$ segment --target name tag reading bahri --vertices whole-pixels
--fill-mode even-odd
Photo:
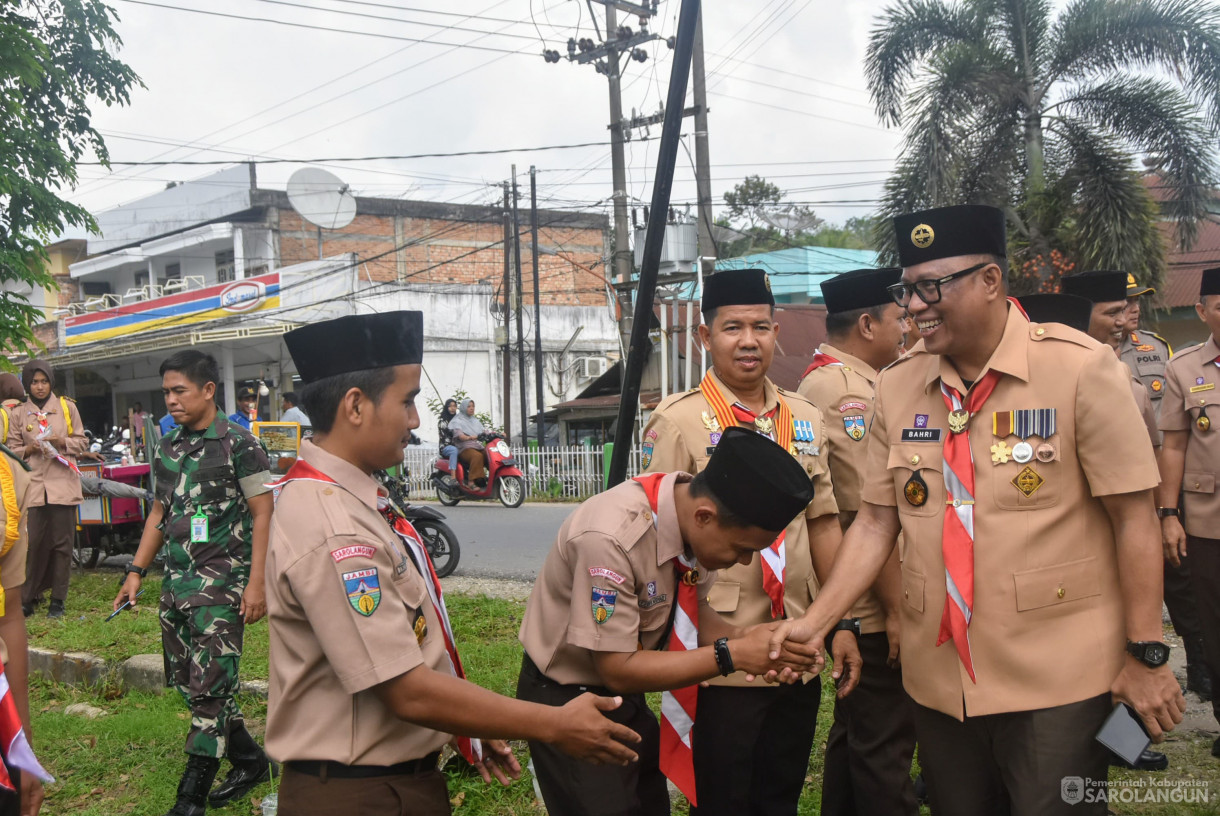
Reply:
[[[938,428],[902,428],[900,438],[900,442],[940,442],[942,437],[942,429]]]

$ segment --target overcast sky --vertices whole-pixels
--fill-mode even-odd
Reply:
[[[120,16],[121,56],[144,80],[127,108],[98,109],[95,118],[115,161],[297,159],[470,151],[607,141],[607,80],[590,65],[544,63],[542,41],[565,56],[569,36],[597,38],[587,0],[140,0],[110,0]],[[900,134],[877,124],[861,73],[868,34],[884,4],[865,0],[718,0],[704,3],[714,200],[747,174],[760,173],[831,222],[869,212],[900,145]],[[609,210],[611,172],[608,146],[542,152],[334,164],[319,162],[346,180],[358,195],[479,203],[495,202],[514,161],[520,174],[537,165],[543,205]],[[81,167],[81,184],[69,197],[97,212],[214,171],[215,167],[176,165],[149,167]],[[661,40],[644,46],[650,59],[624,69],[623,110],[654,113],[666,95],[672,53]],[[641,204],[650,199],[660,125],[649,140],[628,144],[629,192]],[[673,201],[694,201],[691,161],[680,148]],[[649,29],[666,36],[676,32],[680,0],[663,0]],[[260,186],[281,188],[298,164],[259,165]],[[378,37],[257,22],[259,17],[325,28],[376,33]],[[639,30],[639,19],[620,14],[620,23]],[[233,17],[188,13],[188,7]],[[600,26],[605,7],[593,2]],[[445,46],[393,38],[430,39]]]

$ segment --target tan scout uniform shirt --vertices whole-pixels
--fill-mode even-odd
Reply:
[[[389,765],[423,757],[445,745],[450,735],[399,720],[371,689],[422,665],[450,674],[440,621],[427,593],[425,581],[383,517],[377,511],[378,484],[361,470],[306,440],[301,447],[300,458],[339,484],[305,480],[288,482],[279,491],[271,526],[266,568],[270,639],[270,686],[266,749],[277,760],[328,760],[351,765]],[[380,598],[370,613],[361,612],[352,589],[361,581]],[[422,613],[427,632],[417,641],[415,623]]]
[[[786,530],[785,610],[787,617],[795,619],[802,616],[816,594],[818,585],[812,566],[807,520],[838,512],[829,470],[826,436],[821,413],[800,395],[777,389],[768,379],[765,384],[765,413],[776,407],[781,393],[790,408],[794,419],[812,423],[816,453],[799,453],[797,459],[813,480],[815,495],[804,515],[793,520]],[[653,412],[645,429],[644,444],[654,446],[645,470],[649,472],[699,472],[705,467],[714,447],[701,415],[705,412],[714,417],[713,409],[698,389],[666,398]],[[770,600],[763,587],[761,558],[755,556],[749,565],[736,565],[720,573],[708,596],[709,605],[734,626],[743,627],[771,621]],[[714,678],[712,684],[747,686],[744,673],[738,672],[726,678]],[[716,377],[721,391],[729,405],[740,400]]]
[[[664,648],[678,585],[673,561],[684,551],[673,495],[674,483],[692,478],[686,473],[672,473],[663,478],[659,489],[657,522],[654,526],[650,504],[642,485],[630,480],[586,501],[566,519],[534,585],[519,634],[522,645],[539,670],[555,682],[571,685],[604,686],[593,660],[593,652],[629,652]],[[700,568],[699,595],[701,611],[717,572]],[[594,614],[599,607],[610,614],[600,621]]]
[[[1060,324],[1032,324],[1010,307],[1005,332],[987,367],[1003,373],[993,393],[968,425],[976,479],[974,514],[974,606],[969,635],[978,684],[971,682],[951,642],[935,646],[947,594],[942,539],[947,494],[943,479],[943,438],[950,433],[940,379],[966,393],[960,376],[948,360],[918,349],[880,373],[863,501],[897,507],[906,544],[902,573],[903,679],[907,691],[918,703],[957,718],[1046,708],[1084,700],[1108,691],[1124,660],[1125,632],[1115,539],[1100,497],[1152,489],[1159,481],[1149,437],[1129,431],[1140,423],[1128,380],[1112,349]],[[992,414],[998,411],[1056,408],[1057,430],[1048,441],[1054,448],[1053,461],[992,463]],[[940,429],[941,442],[902,442],[903,429],[915,428],[917,415],[928,416],[927,429]],[[917,470],[927,484],[927,503],[914,507],[904,496],[904,486]],[[1028,466],[1043,482],[1028,498],[1012,482]]]
[[[822,411],[829,444],[829,468],[833,476],[834,494],[840,513],[859,511],[867,454],[867,431],[871,425],[874,407],[874,388],[877,372],[865,362],[824,342],[819,350],[844,364],[818,367],[802,380],[797,391]],[[852,614],[860,618],[862,635],[885,631],[884,612],[873,590],[868,590],[852,608]]]
[[[1172,351],[1167,341],[1152,332],[1140,330],[1127,334],[1120,345],[1118,352],[1120,359],[1128,364],[1147,389],[1155,411],[1159,412],[1164,394],[1165,380],[1165,369],[1172,356]]]
[[[11,410],[7,446],[31,466],[31,482],[29,506],[60,505],[77,505],[83,500],[79,475],[61,462],[44,454],[36,437],[40,431],[38,413],[47,414],[51,435],[66,437],[66,449],[58,450],[67,460],[75,462],[76,456],[87,449],[88,443],[81,418],[74,402],[69,399],[67,403],[74,432],[69,436],[59,396],[52,392],[41,411],[29,400]]]
[[[1188,430],[1190,434],[1186,451],[1183,485],[1184,527],[1190,535],[1203,538],[1220,538],[1220,494],[1217,490],[1217,482],[1220,475],[1220,369],[1214,362],[1220,355],[1220,348],[1215,337],[1210,337],[1205,344],[1177,352],[1166,371],[1166,389],[1158,425],[1162,431]],[[1201,415],[1206,415],[1209,425],[1208,430],[1199,430],[1198,420]]]

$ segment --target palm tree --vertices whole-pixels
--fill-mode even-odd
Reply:
[[[906,127],[904,152],[887,184],[880,213],[886,217],[920,208],[962,203],[990,203],[1007,211],[1015,281],[1020,288],[1034,288],[1054,277],[1055,267],[1120,268],[1154,284],[1164,275],[1165,259],[1156,223],[1161,216],[1175,222],[1184,249],[1194,241],[1214,186],[1213,150],[1220,127],[1220,7],[1212,0],[1074,0],[1054,16],[1049,0],[899,0],[882,14],[870,37],[865,72],[876,111],[884,124]],[[877,235],[892,252],[893,238],[884,228]],[[1142,156],[1151,173],[1138,172],[1136,157]]]

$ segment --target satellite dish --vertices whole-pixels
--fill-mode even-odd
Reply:
[[[340,229],[350,224],[356,215],[356,202],[350,191],[350,187],[335,175],[322,169],[306,167],[294,172],[287,183],[287,195],[294,209],[306,220],[320,228],[331,230]]]

